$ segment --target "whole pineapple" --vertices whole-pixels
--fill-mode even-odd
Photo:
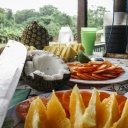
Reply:
[[[36,21],[32,21],[24,30],[22,34],[21,41],[24,45],[33,46],[37,49],[42,50],[44,47],[45,46],[49,45],[49,35],[47,31],[43,26],[39,25]]]

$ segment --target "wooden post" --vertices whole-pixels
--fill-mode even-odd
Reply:
[[[78,0],[78,10],[77,15],[78,13],[77,24],[77,42],[80,43],[81,43],[81,34],[80,36],[81,31],[81,27],[87,27],[88,22],[87,24],[87,18],[88,20],[87,16],[88,10],[87,12],[88,8],[88,5],[87,7],[88,3],[88,0]],[[126,4],[127,6],[126,1],[128,0],[115,0],[115,7],[114,12],[126,12]]]
[[[78,13],[77,26],[77,39],[78,43],[81,43],[81,33],[80,35],[81,31],[81,27],[87,27],[87,1],[89,0],[78,0]]]

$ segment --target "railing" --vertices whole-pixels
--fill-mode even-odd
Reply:
[[[95,44],[94,48],[94,52],[104,52],[105,50],[105,43],[97,43],[99,44]]]
[[[94,48],[94,52],[104,52],[105,50],[105,43],[98,43],[100,44],[95,44]]]

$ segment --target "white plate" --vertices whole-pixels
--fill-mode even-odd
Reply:
[[[17,116],[16,111],[16,107],[18,104],[17,105],[13,107],[8,109],[6,116],[7,117],[11,118],[15,121],[14,122],[13,128],[24,128],[24,124]],[[47,98],[51,96],[51,91],[50,93],[47,93],[40,95]],[[25,99],[25,101],[26,101],[26,100]],[[24,102],[24,101],[23,100],[23,102]],[[20,104],[20,103],[19,102],[19,104]]]
[[[15,110],[17,105],[13,107],[8,110],[6,117],[11,117],[14,121],[15,122],[13,126],[13,128],[24,128],[24,124],[25,123],[21,122],[21,120],[17,117],[16,112]],[[48,93],[47,93],[40,95],[47,98],[49,98],[51,96],[52,92]],[[94,90],[92,89],[93,90],[89,89],[79,89],[79,91],[81,91],[85,90],[91,92]],[[102,92],[106,92],[110,94],[111,94],[114,92],[108,91],[98,90]],[[128,93],[125,93],[124,96],[128,97]],[[63,90],[60,92],[64,91],[63,92],[68,90]],[[25,99],[25,101],[26,101],[26,100]],[[23,100],[23,102],[24,102],[24,101]]]
[[[128,67],[122,66],[122,67],[125,71],[125,73],[124,73],[118,77],[114,79],[106,80],[97,81],[95,80],[84,80],[72,79],[71,77],[70,81],[72,82],[86,84],[113,84],[123,82],[127,80],[128,80]]]

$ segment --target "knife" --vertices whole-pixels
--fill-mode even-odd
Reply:
[[[17,85],[19,81],[23,68],[27,54],[27,50],[25,46],[21,43],[16,41],[10,40],[9,40],[1,55],[0,56],[0,128],[1,128],[5,117],[8,109],[8,106],[13,95],[15,91]]]

